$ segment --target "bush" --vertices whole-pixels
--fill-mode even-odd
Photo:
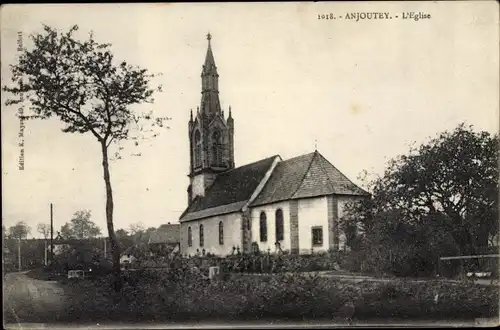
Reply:
[[[221,319],[276,318],[301,319],[325,317],[329,319],[339,317],[338,310],[348,301],[354,301],[356,308],[355,317],[360,319],[379,317],[419,317],[448,319],[455,317],[466,318],[494,316],[498,313],[498,289],[470,284],[464,286],[435,281],[420,283],[397,280],[387,283],[365,281],[358,283],[349,283],[311,275],[236,275],[212,281],[205,280],[201,275],[185,269],[174,270],[126,272],[122,293],[114,293],[112,283],[113,279],[110,275],[97,281],[82,281],[70,284],[79,294],[74,295],[69,307],[70,317],[86,319],[91,316],[95,319],[120,320],[169,320],[202,319],[217,318]],[[435,294],[439,294],[438,304],[434,303]]]

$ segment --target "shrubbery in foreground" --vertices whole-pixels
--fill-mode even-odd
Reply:
[[[348,283],[328,278],[296,274],[292,275],[260,276],[235,276],[210,282],[193,275],[187,275],[181,279],[171,272],[140,271],[127,275],[123,292],[113,293],[112,278],[103,278],[97,281],[74,282],[70,290],[79,292],[72,296],[67,316],[60,317],[62,321],[75,320],[122,320],[151,321],[201,319],[259,319],[263,318],[284,319],[301,319],[324,318],[341,320],[341,315],[337,312],[349,299],[356,305],[354,317],[358,319],[383,317],[388,318],[464,319],[469,318],[498,316],[498,288],[466,284],[459,285],[434,281],[419,283],[398,280],[388,283],[370,282]],[[436,294],[439,294],[438,302],[434,303]]]

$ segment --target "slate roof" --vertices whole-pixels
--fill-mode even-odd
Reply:
[[[236,168],[218,175],[203,197],[197,196],[181,216],[180,220],[183,221],[198,219],[211,216],[235,212],[240,210],[250,198],[271,167],[277,156],[278,155]]]
[[[257,198],[254,200],[250,206],[254,206],[272,203],[285,200],[311,197],[334,194],[346,195],[369,196],[367,192],[354,184],[318,152],[317,151],[303,155],[283,161],[277,164],[271,176]]]
[[[176,244],[180,242],[180,224],[166,224],[160,226],[156,231],[151,234],[148,243],[151,244]]]

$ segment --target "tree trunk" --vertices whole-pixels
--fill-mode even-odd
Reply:
[[[101,142],[103,159],[102,163],[104,172],[104,178],[106,189],[106,217],[108,232],[111,244],[112,261],[113,267],[113,272],[115,276],[115,290],[120,292],[122,285],[122,281],[120,271],[120,248],[114,231],[113,218],[113,207],[114,209],[112,191],[109,168],[108,153],[107,147],[105,141]]]

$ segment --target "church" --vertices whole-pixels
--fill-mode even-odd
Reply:
[[[189,186],[187,190],[188,206],[180,217],[180,250],[183,255],[200,255],[208,253],[220,256],[230,255],[236,249],[243,253],[251,252],[257,243],[260,251],[285,251],[304,254],[332,250],[344,249],[345,240],[339,229],[339,220],[342,216],[345,204],[350,201],[369,198],[369,194],[352,182],[317,151],[285,160],[276,155],[235,168],[234,151],[235,126],[230,106],[226,117],[219,101],[218,76],[211,44],[211,35],[207,34],[208,47],[201,75],[202,83],[201,103],[195,115],[191,112],[188,125],[190,156]]]

